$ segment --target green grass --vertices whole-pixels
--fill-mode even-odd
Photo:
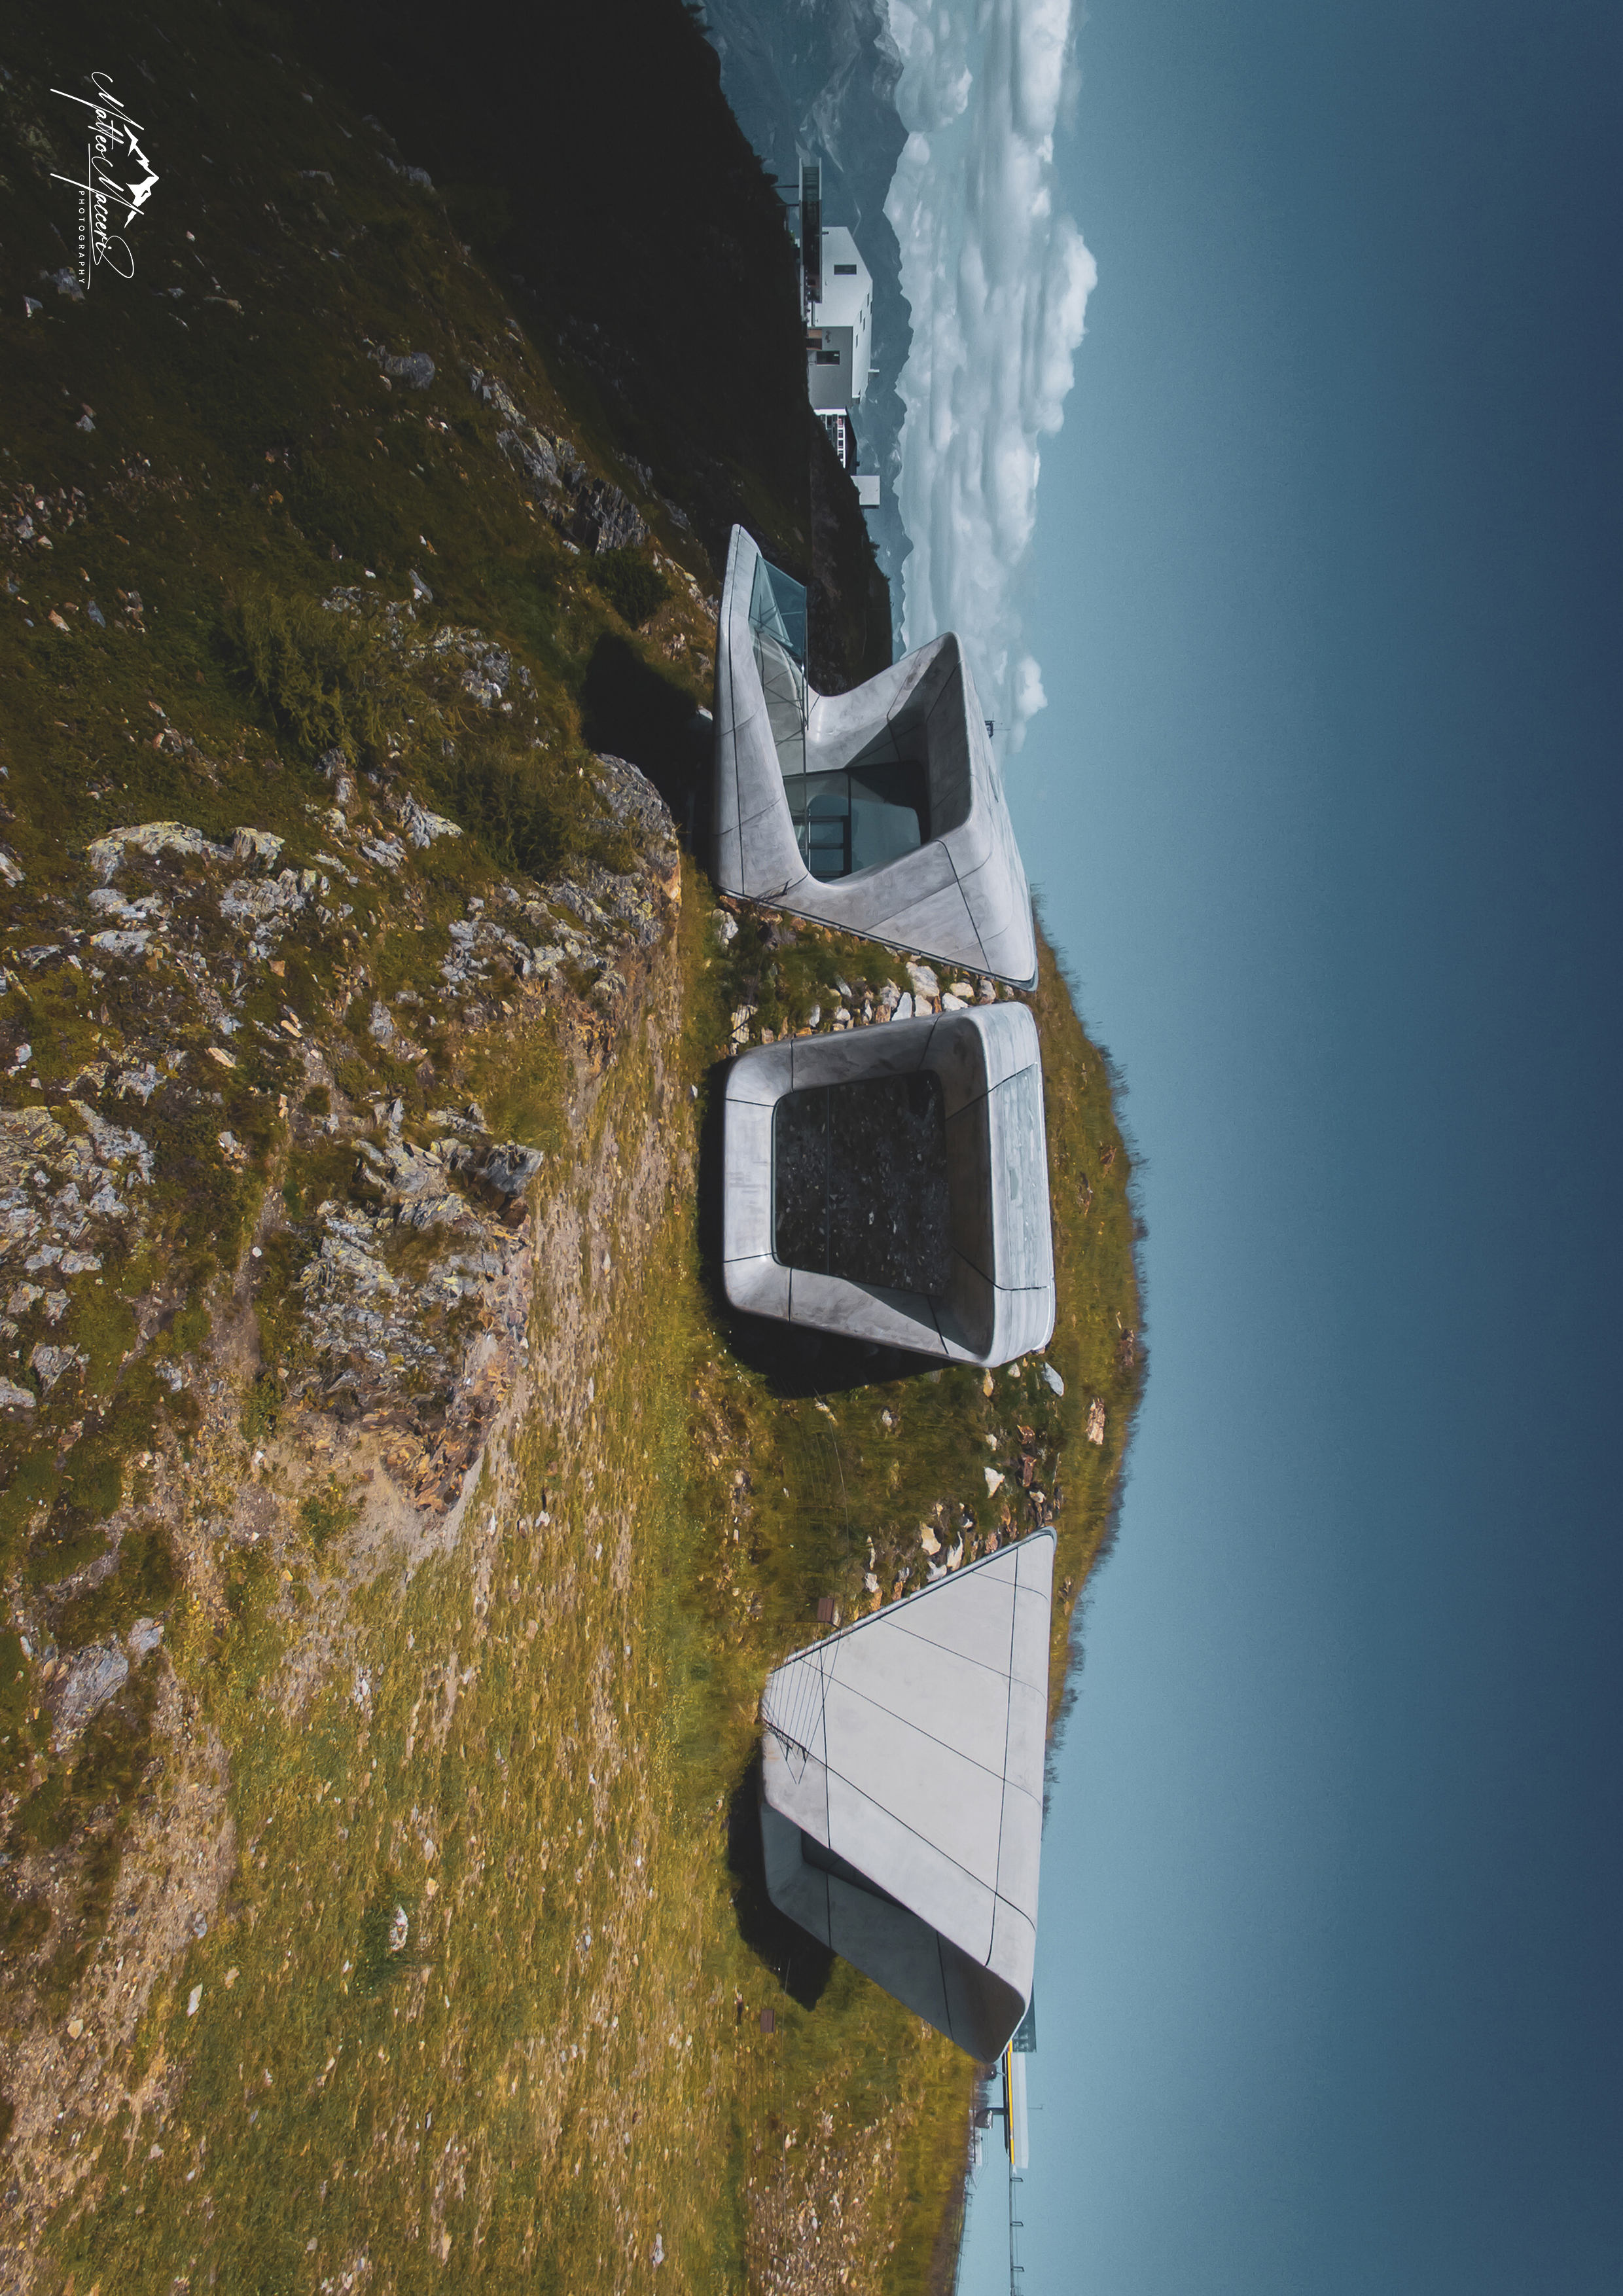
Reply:
[[[0,600],[4,833],[28,875],[6,898],[4,1023],[62,1124],[76,1095],[152,1145],[154,1173],[125,1263],[78,1290],[60,1328],[86,1364],[0,1436],[0,1562],[66,1652],[162,1614],[167,1645],[67,1755],[53,1756],[39,1660],[0,1636],[0,1767],[13,1854],[59,1857],[61,1896],[0,1889],[4,2015],[34,2033],[107,1980],[123,1848],[142,1802],[183,1828],[184,1765],[154,1724],[152,1685],[171,1663],[195,1734],[218,1732],[239,1863],[206,1935],[178,1949],[113,2074],[164,2114],[63,2127],[61,2160],[90,2163],[71,2198],[30,2235],[42,2286],[304,2288],[369,2259],[380,2284],[560,2288],[643,2275],[657,2233],[671,2287],[758,2285],[814,2196],[840,2189],[863,2285],[922,2288],[962,2149],[968,2063],[845,1965],[809,1963],[762,1914],[748,1848],[757,1698],[770,1665],[811,1636],[819,1596],[859,1609],[870,1549],[887,1598],[940,1506],[1004,1534],[981,1470],[1034,1447],[1061,1519],[1055,1706],[1073,1605],[1108,1538],[1139,1381],[1132,1207],[1111,1079],[1046,953],[1039,990],[1059,1266],[1061,1401],[1027,1367],[983,1381],[803,1350],[725,1311],[709,1200],[718,1069],[740,1003],[779,1030],[848,985],[906,980],[892,953],[805,931],[775,948],[755,917],[721,950],[703,878],[685,867],[675,1039],[514,990],[411,1009],[428,1074],[371,1037],[372,1003],[430,982],[453,922],[508,877],[627,857],[580,770],[591,746],[636,757],[678,807],[697,784],[687,721],[708,693],[709,621],[643,556],[576,561],[518,485],[463,370],[477,360],[612,472],[672,431],[570,346],[509,332],[512,296],[461,249],[538,229],[528,193],[483,183],[467,151],[445,201],[388,173],[343,99],[268,55],[299,53],[288,20],[193,4],[165,19],[177,56],[152,87],[152,136],[171,158],[132,291],[20,319],[58,195],[20,162],[0,183],[0,341],[8,365],[0,499],[29,483],[53,502],[53,551],[19,559],[20,594]],[[291,1543],[233,1546],[223,1524],[258,1447],[297,1436],[307,1353],[298,1291],[321,1202],[351,1190],[356,1151],[320,1128],[332,1111],[389,1095],[414,1126],[429,1107],[479,1097],[492,1128],[546,1151],[534,1225],[558,1210],[562,1258],[544,1263],[534,1348],[578,1308],[596,1394],[555,1425],[536,1406],[458,1545],[407,1568],[388,1547],[363,1565],[359,1491],[341,1457],[295,1488]],[[464,828],[344,889],[348,920],[303,922],[245,982],[230,1070],[195,983],[246,959],[217,916],[218,872],[170,857],[119,875],[172,909],[170,935],[141,963],[31,970],[16,954],[81,914],[90,839],[141,819],[274,830],[293,870],[325,866],[331,747]],[[668,485],[717,540],[740,506],[789,565],[810,526],[783,420],[805,418],[793,325],[751,334],[749,422],[714,466],[690,439]],[[455,653],[414,648],[445,630],[476,630],[512,656],[511,718],[471,697]],[[20,135],[57,67],[24,28],[0,104]],[[632,1222],[627,1171],[656,1135],[676,1157],[646,1236]],[[413,623],[324,608],[335,583],[403,603],[414,570],[434,588]],[[435,357],[429,390],[384,390],[365,340]],[[123,20],[96,6],[86,34],[120,85],[140,79]],[[715,562],[650,501],[662,554],[710,590]],[[857,565],[840,607],[853,658],[881,636]],[[187,1483],[184,1524],[159,1517],[146,1451]],[[775,278],[709,250],[707,272],[767,300]],[[152,1060],[168,1079],[137,1103],[100,1072]],[[229,1366],[227,1434],[208,1435],[199,1390]],[[311,1086],[285,1017],[324,1047],[334,1084]],[[741,176],[758,252],[782,226]],[[406,1280],[427,1247],[404,1230],[385,1247]],[[262,1234],[250,1320],[232,1283]],[[297,1703],[283,1662],[324,1647]],[[742,165],[721,136],[695,139],[708,167]],[[1082,1439],[1094,1398],[1107,1406],[1104,1445]]]

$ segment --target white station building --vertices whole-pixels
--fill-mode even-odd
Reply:
[[[820,413],[845,410],[861,402],[872,368],[873,281],[848,228],[832,227],[821,230],[821,296],[807,303],[807,380],[811,406]]]

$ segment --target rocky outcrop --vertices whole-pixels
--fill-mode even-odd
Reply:
[[[621,488],[590,472],[568,440],[546,432],[529,418],[501,379],[478,368],[470,370],[470,384],[479,400],[502,416],[504,427],[497,433],[497,447],[522,478],[542,498],[556,527],[580,549],[594,553],[641,545],[649,538],[649,524]]]

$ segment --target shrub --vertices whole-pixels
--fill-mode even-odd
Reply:
[[[259,589],[249,594],[241,610],[234,638],[239,670],[285,733],[314,756],[338,746],[351,757],[375,762],[386,750],[389,726],[399,711],[398,698],[378,651],[357,618],[302,600]]]
[[[602,554],[592,562],[591,577],[597,587],[629,627],[639,627],[647,622],[671,594],[669,582],[648,560],[631,549],[616,549]]]
[[[455,756],[439,767],[434,783],[439,801],[477,837],[498,863],[545,882],[573,854],[599,861],[622,872],[633,866],[634,849],[611,816],[603,813],[577,758],[521,748],[497,737],[475,734],[460,744]]]

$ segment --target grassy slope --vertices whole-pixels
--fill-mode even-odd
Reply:
[[[460,1544],[408,1575],[308,1545],[286,1581],[250,1557],[228,1558],[214,1610],[160,1550],[129,1601],[168,1616],[176,1675],[227,1758],[236,1874],[205,1936],[176,1950],[113,2073],[134,2106],[61,2130],[62,2163],[92,2164],[43,2240],[42,2284],[161,2288],[177,2273],[267,2290],[370,2270],[373,2284],[645,2282],[657,2234],[678,2284],[726,2285],[798,2268],[815,2284],[920,2286],[962,2151],[964,2062],[845,1968],[810,1965],[765,1915],[749,1866],[753,1706],[766,1667],[806,1636],[820,1594],[857,1603],[871,1538],[884,1584],[917,1558],[919,1521],[950,1500],[993,1528],[981,1472],[1032,1438],[1062,1528],[1057,1638],[1107,1529],[1137,1377],[1118,1327],[1135,1324],[1131,1213],[1105,1063],[1088,1048],[1050,961],[1040,986],[1062,1282],[1062,1404],[1025,1372],[928,1380],[783,1350],[723,1316],[684,1175],[731,1010],[754,981],[763,1021],[794,1019],[832,976],[890,972],[873,950],[814,939],[769,959],[751,922],[724,955],[691,877],[678,975],[684,1008],[580,1103],[546,1027],[532,1032],[522,1077],[495,1013],[441,1033],[433,1091],[483,1089],[526,1134],[573,1144],[537,1213],[573,1274],[537,1310],[537,1347],[584,1300],[588,1339],[514,1437]],[[434,584],[438,612],[512,645],[532,670],[535,722],[561,759],[615,715],[670,776],[683,770],[674,730],[705,629],[680,593],[642,638],[627,631],[510,483],[457,363],[491,364],[613,472],[619,395],[567,353],[514,342],[505,298],[455,248],[436,202],[381,168],[353,112],[265,51],[292,54],[286,27],[204,10],[165,19],[186,65],[151,92],[154,138],[177,156],[130,293],[111,282],[23,326],[14,249],[38,243],[53,196],[33,179],[12,185],[4,323],[14,391],[0,473],[85,492],[70,548],[29,562],[23,595],[58,603],[72,635],[0,623],[12,842],[29,873],[15,925],[76,882],[75,849],[116,821],[171,814],[217,833],[242,820],[305,836],[314,751],[242,679],[234,612],[253,593],[312,601],[359,559],[398,597],[413,563]],[[274,1116],[278,1074],[246,1079],[226,1113],[255,1152],[245,1173],[175,1153],[159,1245],[176,1325],[207,1309],[269,1185],[329,1185]],[[434,849],[357,904],[348,942],[299,947],[285,981],[318,1029],[347,966],[396,983],[503,855]],[[53,1945],[14,1936],[9,2013],[61,2014],[106,1983],[117,1834],[55,1994],[37,1983]],[[59,973],[28,1021],[47,1099],[137,1008],[99,1017]],[[715,524],[750,489],[788,559],[797,509],[744,466],[719,475],[676,441],[655,485]],[[436,737],[483,738],[454,687],[407,678],[401,771],[443,803]],[[382,393],[360,337],[437,357],[430,393]],[[184,1416],[143,1389],[102,1447],[120,1462]],[[149,627],[88,636],[82,601],[139,588]],[[362,1087],[425,1093],[361,1033],[343,1042]],[[78,1787],[103,1797],[145,1742],[130,1716]],[[152,698],[196,746],[177,755],[127,740]],[[553,777],[537,800],[562,849],[593,838]],[[54,123],[13,54],[17,117]],[[8,1496],[73,1449],[17,1456]],[[114,1404],[117,1300],[96,1303]],[[324,1649],[301,1704],[286,1694],[291,1664]],[[413,1925],[400,1962],[381,1943],[395,1903]],[[645,494],[662,549],[680,561],[684,537]],[[1093,1397],[1107,1403],[1104,1446],[1079,1439]],[[149,87],[101,25],[115,79]]]

